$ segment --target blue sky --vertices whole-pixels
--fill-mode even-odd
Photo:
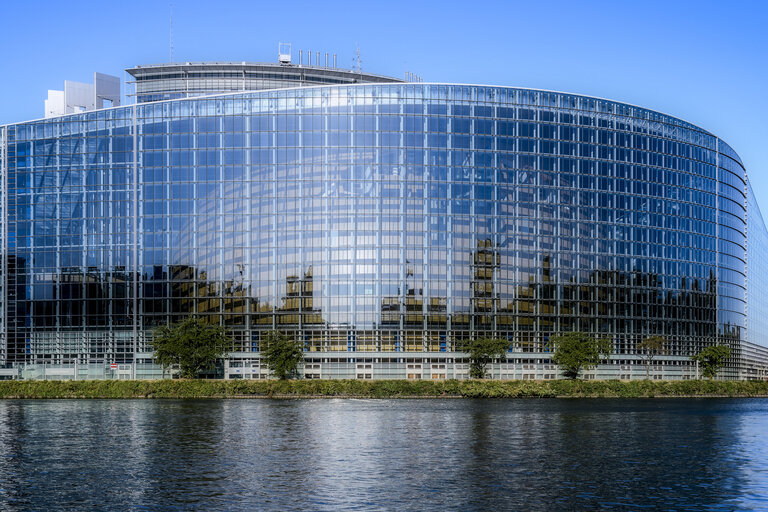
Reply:
[[[652,108],[685,119],[720,136],[738,152],[746,166],[764,213],[768,218],[768,30],[768,1],[557,1],[421,1],[345,2],[318,0],[308,2],[192,1],[72,2],[9,2],[4,5],[0,28],[2,77],[0,84],[0,124],[41,117],[47,90],[61,88],[64,80],[90,81],[93,70],[123,76],[125,67],[169,61],[169,10],[173,2],[174,61],[276,61],[278,41],[290,41],[297,59],[298,50],[337,53],[339,67],[351,67],[358,43],[365,71],[402,77],[407,70],[419,74],[424,80],[533,87],[598,96]]]

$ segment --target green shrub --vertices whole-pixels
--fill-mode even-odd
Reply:
[[[622,398],[700,396],[768,396],[768,382],[756,381],[639,381],[601,381],[561,380],[539,381],[461,380],[377,380],[371,381],[351,380],[189,380],[78,381],[0,381],[0,398],[220,398],[243,397],[356,397],[383,398],[436,397],[494,398],[557,397],[611,397]]]

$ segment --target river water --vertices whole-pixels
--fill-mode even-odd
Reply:
[[[0,401],[0,510],[547,510],[768,510],[768,400],[762,399],[622,399],[436,400],[143,400]]]

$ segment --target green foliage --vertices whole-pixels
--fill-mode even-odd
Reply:
[[[550,342],[554,352],[552,359],[561,369],[565,378],[576,379],[582,369],[590,369],[597,365],[603,358],[608,356],[613,348],[610,340],[606,338],[596,338],[582,332],[567,332],[551,337]]]
[[[645,360],[646,370],[646,379],[650,379],[650,366],[655,356],[668,353],[667,348],[667,339],[662,336],[657,335],[653,335],[646,338],[636,346],[639,351],[643,352],[643,359]]]
[[[525,398],[529,397],[548,398],[559,397],[602,398],[695,397],[743,397],[768,396],[768,381],[717,381],[711,380],[659,381],[637,380],[632,381],[562,380],[541,381],[501,380],[272,380],[167,380],[33,381],[0,381],[0,398],[48,399],[57,398],[106,398],[110,399],[137,398],[268,398],[301,397],[410,398],[414,397],[437,398]]]
[[[261,355],[264,360],[272,372],[281,380],[285,380],[290,376],[296,374],[297,367],[304,360],[304,354],[302,345],[298,342],[287,335],[278,331],[270,331],[266,335],[262,342]]]
[[[698,354],[692,357],[693,361],[698,361],[702,369],[704,375],[710,379],[710,380],[714,378],[719,370],[725,363],[731,354],[730,348],[724,345],[718,345],[716,346],[709,346],[705,348]]]
[[[155,361],[165,368],[175,365],[179,366],[182,378],[197,378],[202,370],[208,369],[231,348],[231,339],[224,328],[194,317],[189,317],[179,323],[168,326],[161,326],[155,332],[153,344]]]
[[[503,357],[509,348],[509,342],[503,339],[488,337],[482,337],[467,341],[466,343],[462,345],[462,350],[469,354],[470,366],[470,377],[477,379],[484,379],[487,365],[497,358]]]

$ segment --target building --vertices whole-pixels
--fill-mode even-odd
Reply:
[[[1,349],[6,374],[40,378],[159,376],[149,350],[153,328],[195,313],[230,328],[236,341],[223,369],[225,377],[265,378],[258,351],[262,335],[273,328],[291,333],[306,344],[306,377],[399,378],[464,378],[469,371],[459,342],[476,335],[508,338],[509,357],[489,370],[494,378],[550,379],[559,376],[547,345],[552,334],[575,329],[611,337],[615,354],[586,378],[645,378],[645,369],[635,347],[653,333],[669,339],[669,354],[655,358],[654,378],[689,379],[697,375],[689,357],[711,343],[729,344],[734,354],[723,375],[729,378],[763,378],[768,360],[768,298],[764,281],[768,235],[739,156],[715,134],[676,118],[632,105],[577,95],[520,88],[409,82],[316,64],[185,63],[133,68],[136,104],[0,126]]]
[[[146,66],[140,66],[126,70],[134,79],[128,84],[135,86],[133,95],[139,103],[215,94],[316,85],[371,83],[392,83],[401,81],[393,78],[365,73],[318,66],[290,66],[282,64],[213,62],[197,63],[186,62]]]
[[[94,82],[89,84],[71,81],[64,81],[64,90],[48,90],[48,97],[45,101],[45,117],[49,118],[67,114],[90,111],[120,105],[121,94],[120,89],[120,78],[113,76],[94,72]]]

